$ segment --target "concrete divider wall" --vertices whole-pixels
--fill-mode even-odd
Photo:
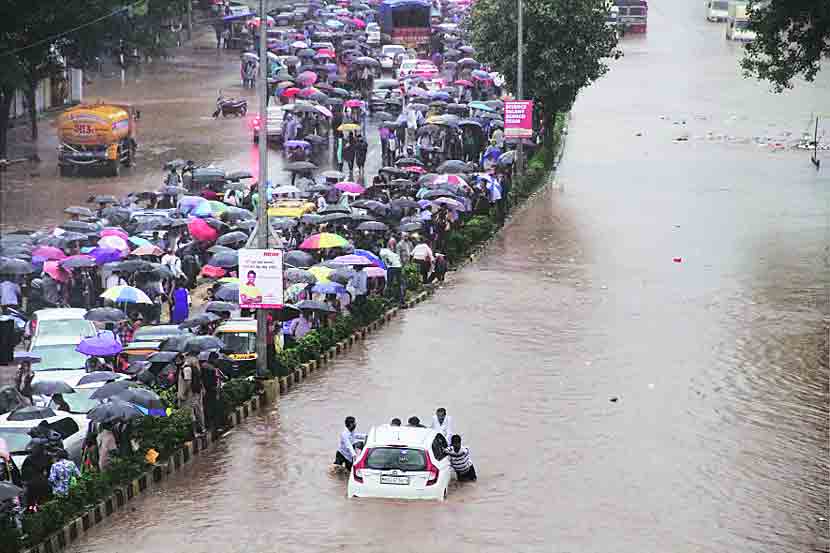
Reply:
[[[56,553],[79,539],[94,526],[112,515],[125,509],[131,501],[150,490],[158,487],[189,464],[202,453],[210,450],[221,437],[208,433],[186,443],[165,461],[152,466],[135,479],[114,489],[111,495],[66,524],[62,529],[52,534],[41,542],[22,553]],[[267,404],[276,401],[278,396],[287,393],[294,386],[338,356],[350,350],[353,345],[369,336],[399,314],[400,309],[396,307],[389,310],[379,319],[360,329],[322,354],[319,358],[303,364],[289,376],[265,382],[263,390],[227,415],[226,430],[240,424]],[[419,294],[405,304],[403,308],[411,308],[425,300],[434,292],[430,289]]]

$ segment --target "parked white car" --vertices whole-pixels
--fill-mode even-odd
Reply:
[[[61,434],[64,448],[68,453],[70,457],[80,468],[83,444],[88,431],[88,420],[85,414],[73,414],[61,411],[51,411],[51,415],[45,418],[15,420],[19,409],[14,411],[0,415],[0,436],[6,443],[15,464],[20,468],[28,454],[27,447],[31,438],[27,432],[45,420],[51,428]]]
[[[98,334],[93,322],[84,319],[87,310],[80,308],[48,308],[36,311],[30,320],[28,334],[31,338],[30,349],[41,345],[64,344],[77,344],[85,338]]]
[[[386,45],[382,47],[379,61],[383,70],[393,70],[397,64],[401,62],[406,55],[406,48],[401,45]]]
[[[347,492],[348,498],[377,498],[433,500],[442,501],[446,499],[448,487],[453,474],[449,458],[444,451],[448,446],[445,437],[432,429],[383,425],[371,429],[367,436],[363,449],[357,458],[350,473]]]

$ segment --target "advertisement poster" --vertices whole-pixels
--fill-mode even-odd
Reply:
[[[284,300],[283,285],[283,252],[279,250],[239,249],[239,306],[243,309],[278,309],[283,307]]]
[[[533,101],[505,100],[504,113],[504,134],[505,138],[532,138],[533,134]]]

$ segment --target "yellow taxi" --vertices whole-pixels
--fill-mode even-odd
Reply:
[[[282,199],[270,204],[268,211],[268,217],[275,217],[298,218],[304,215],[316,211],[316,204],[304,200],[286,199]]]

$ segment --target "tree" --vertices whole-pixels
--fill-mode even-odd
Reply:
[[[822,58],[830,56],[830,0],[754,0],[750,3],[749,28],[756,33],[756,39],[745,47],[746,54],[741,64],[746,75],[769,81],[778,93],[792,86],[792,80],[799,75],[811,83],[820,69]]]
[[[608,10],[605,0],[524,0],[524,84],[525,96],[539,104],[548,130],[552,129],[552,120],[556,113],[569,110],[579,91],[606,73],[608,69],[605,60],[616,54],[617,37],[614,31],[605,24]],[[504,76],[508,89],[515,91],[517,82],[517,0],[478,0],[474,5],[468,24],[472,40],[479,60]]]

